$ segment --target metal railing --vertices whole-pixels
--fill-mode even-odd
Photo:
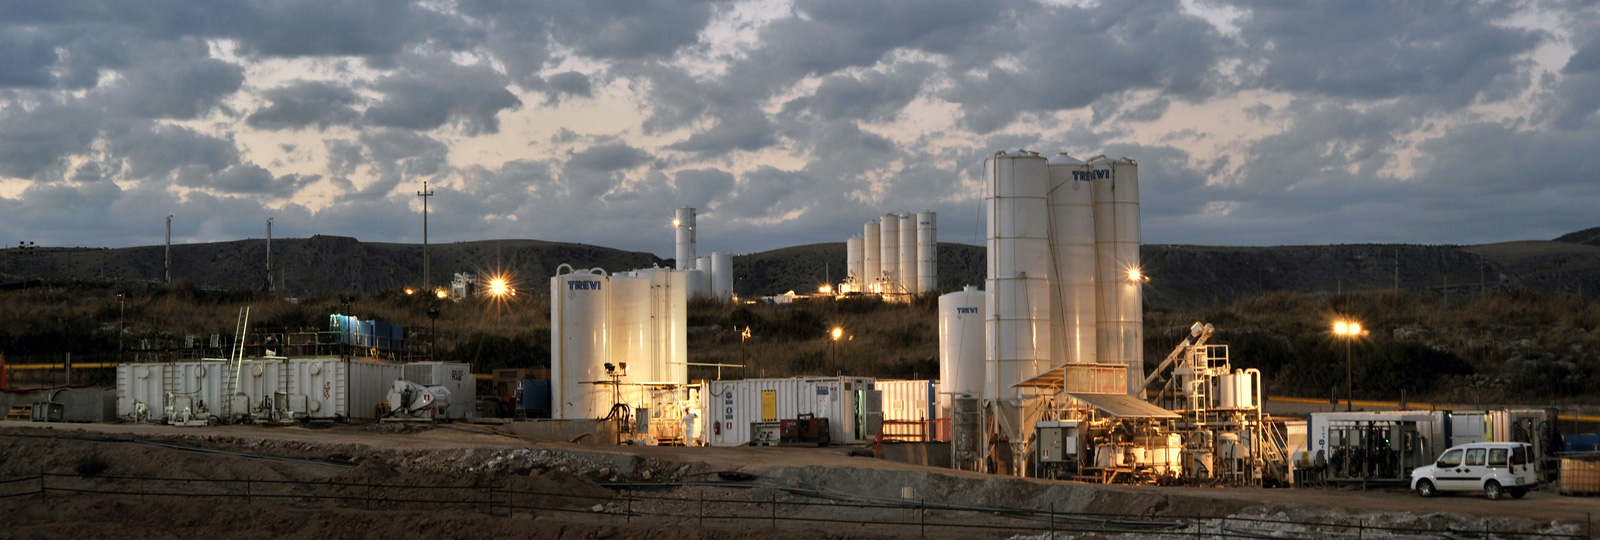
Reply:
[[[1572,540],[1592,538],[1587,534],[1562,534],[1488,529],[1447,529],[1370,525],[1363,519],[1326,522],[1240,517],[1164,516],[1069,512],[1046,509],[991,507],[930,502],[925,499],[876,500],[842,499],[835,495],[805,489],[736,482],[709,482],[670,484],[601,484],[614,492],[600,495],[533,490],[479,482],[456,485],[410,485],[397,483],[245,479],[225,480],[102,475],[84,476],[40,471],[36,476],[0,480],[0,501],[24,497],[105,496],[145,499],[198,498],[228,502],[320,505],[330,503],[374,509],[416,508],[461,510],[505,517],[534,511],[564,514],[570,521],[614,524],[619,516],[626,523],[672,524],[720,527],[778,526],[793,523],[853,525],[852,531],[925,536],[930,529],[958,535],[977,535],[986,530],[995,535],[1034,534],[1125,534],[1161,538],[1322,538],[1329,537],[1426,539],[1490,538]],[[751,495],[743,498],[721,494],[709,498],[705,489],[680,489],[678,493],[693,492],[692,497],[640,493],[648,489],[695,487],[711,488],[768,488],[765,493],[749,490],[731,493]]]

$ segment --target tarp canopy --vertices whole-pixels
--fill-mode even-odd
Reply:
[[[1066,393],[1069,397],[1088,404],[1114,417],[1127,418],[1179,418],[1180,415],[1135,397],[1123,394],[1104,394],[1088,393],[1082,394]]]

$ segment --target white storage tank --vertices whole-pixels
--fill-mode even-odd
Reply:
[[[1066,363],[1092,364],[1097,362],[1096,347],[1096,261],[1094,205],[1094,176],[1087,164],[1063,153],[1049,159],[1049,220],[1052,228],[1051,249],[1053,258],[1052,333],[1052,357],[1057,364]]]
[[[881,231],[877,220],[866,222],[863,228],[863,247],[861,283],[864,292],[876,293],[881,292],[877,287],[877,283],[882,271],[880,263],[881,257]]]
[[[980,398],[983,391],[985,333],[985,311],[986,295],[976,287],[968,285],[962,291],[941,295],[938,302],[939,361],[940,368],[939,379],[938,402],[942,411],[950,411],[952,406],[951,400],[953,395],[967,395]],[[946,412],[943,416],[947,417],[951,414]]]
[[[879,260],[884,293],[893,293],[898,292],[900,255],[899,246],[900,236],[899,232],[900,220],[899,215],[894,213],[887,213],[880,217],[880,250],[881,256]]]
[[[608,294],[610,298],[609,336],[611,353],[609,361],[616,365],[626,364],[628,375],[623,380],[654,380],[657,367],[654,362],[658,348],[656,330],[656,313],[652,305],[652,277],[632,272],[622,272],[610,276]]]
[[[1139,252],[1140,242],[1137,165],[1131,159],[1111,160],[1102,157],[1091,161],[1091,171],[1096,176],[1094,193],[1097,264],[1096,276],[1099,281],[1099,313],[1097,317],[1097,346],[1100,362],[1125,363],[1128,367],[1129,394],[1136,395],[1143,390],[1137,386],[1144,378],[1143,360],[1142,295],[1143,275]]]
[[[713,295],[719,302],[731,302],[734,297],[734,282],[732,254],[724,252],[713,252],[712,257],[712,265]]]
[[[552,419],[592,419],[604,416],[610,409],[610,397],[604,386],[584,383],[608,380],[604,366],[611,358],[609,329],[611,316],[610,277],[601,269],[575,270],[563,263],[551,279],[551,331]]]
[[[918,264],[917,277],[918,283],[916,290],[920,293],[934,292],[938,290],[937,255],[937,226],[936,213],[931,211],[924,211],[917,214],[917,256]]]
[[[1048,176],[1047,161],[1032,151],[999,152],[986,161],[988,175],[985,198],[987,214],[986,358],[984,400],[1005,400],[1015,407],[1027,395],[1013,385],[1034,376],[1050,367],[1049,255],[1046,193]],[[1021,426],[1019,417],[1010,419],[1010,426]]]
[[[696,267],[701,273],[699,277],[702,281],[700,287],[703,292],[702,296],[706,298],[714,298],[715,292],[713,282],[713,268],[711,256],[704,256],[697,259]]]
[[[900,235],[899,246],[899,288],[904,292],[911,294],[917,293],[919,285],[917,273],[918,273],[917,220],[917,215],[913,213],[905,213],[900,216],[899,231]]]
[[[704,298],[710,296],[709,280],[706,279],[705,272],[697,268],[683,271],[685,275],[686,289],[686,296],[691,299],[696,298]]]
[[[696,210],[690,206],[677,209],[673,223],[676,233],[676,270],[688,270],[695,267],[695,262],[697,255],[697,243],[695,226]]]
[[[844,282],[857,284],[861,283],[863,272],[863,257],[864,253],[863,238],[858,236],[853,236],[847,239],[846,252],[847,250],[847,276]]]

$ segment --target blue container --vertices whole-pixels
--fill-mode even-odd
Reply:
[[[550,380],[546,379],[517,379],[517,396],[522,397],[516,405],[517,408],[527,410],[537,410],[546,411],[550,410],[551,397]]]
[[[1595,452],[1600,451],[1600,434],[1567,434],[1562,436],[1566,452],[1572,453],[1583,452]]]

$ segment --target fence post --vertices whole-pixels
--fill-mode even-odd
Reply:
[[[365,509],[370,510],[371,506],[372,498],[372,491],[371,480],[369,477],[366,481],[365,495],[364,500]]]
[[[247,505],[250,505],[252,503],[251,492],[251,481],[248,475],[245,479],[246,495]]]
[[[926,539],[926,511],[925,498],[921,498],[919,501],[919,514],[920,536]]]
[[[41,500],[45,500],[47,498],[46,493],[46,486],[45,473],[42,464],[40,467],[39,478],[40,492],[39,490]]]
[[[1055,520],[1056,516],[1056,506],[1053,500],[1050,503],[1049,527],[1050,525],[1050,540],[1055,540],[1056,536]]]
[[[771,523],[772,529],[776,530],[776,518],[777,510],[776,491],[770,493],[771,507]]]
[[[631,523],[631,507],[632,497],[626,492],[624,492],[625,504],[625,523]]]
[[[704,524],[704,502],[705,500],[703,488],[697,492],[699,493],[699,501],[697,513],[698,521],[698,525],[703,528]]]

